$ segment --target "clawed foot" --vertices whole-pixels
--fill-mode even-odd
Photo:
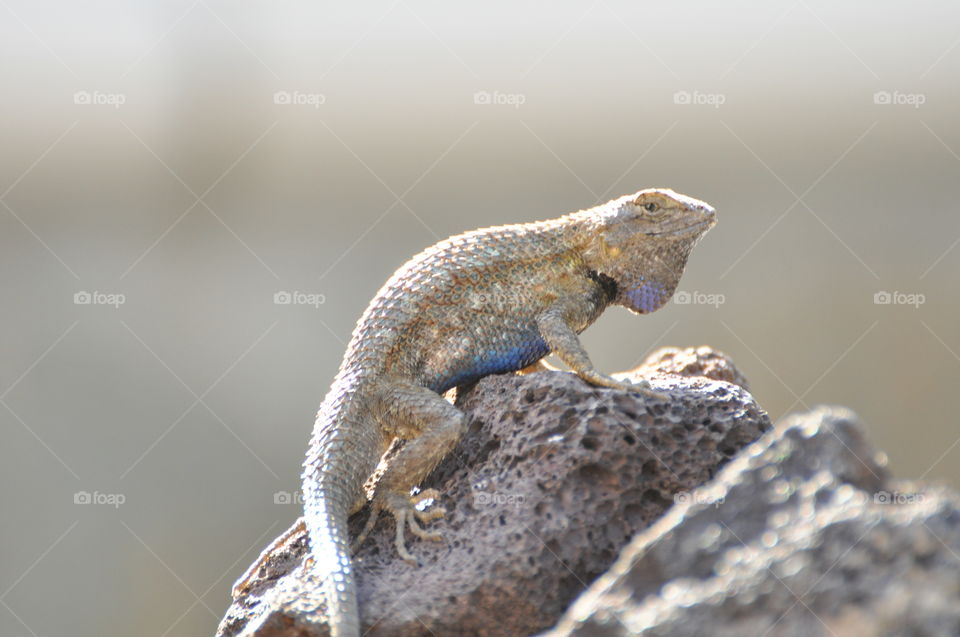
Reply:
[[[434,541],[442,541],[442,536],[438,533],[432,533],[423,529],[418,522],[426,523],[444,516],[447,511],[442,507],[436,506],[424,511],[417,509],[416,506],[426,499],[439,499],[440,493],[435,489],[427,489],[413,496],[396,493],[379,494],[375,497],[370,515],[362,531],[351,547],[355,553],[374,526],[381,509],[385,509],[393,515],[396,521],[396,546],[399,556],[409,563],[416,565],[418,560],[405,547],[404,529],[408,526],[411,532],[419,538]]]
[[[623,388],[627,391],[640,393],[647,398],[666,401],[670,398],[668,394],[654,390],[646,379],[641,379],[640,381],[635,383],[627,380],[618,381],[623,384]]]
[[[641,393],[644,397],[656,400],[668,400],[670,395],[653,390],[646,379],[642,379],[635,383],[628,380],[619,380],[597,371],[596,373],[583,376],[585,380],[595,385],[631,392]]]

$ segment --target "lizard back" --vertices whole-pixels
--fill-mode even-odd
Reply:
[[[354,332],[340,373],[355,369],[367,376],[402,378],[440,393],[490,374],[523,369],[550,352],[539,332],[534,318],[557,298],[579,288],[587,308],[578,331],[583,329],[602,312],[612,297],[610,289],[590,277],[586,263],[568,239],[564,224],[558,220],[487,228],[462,234],[440,242],[411,259],[388,280],[365,311]]]

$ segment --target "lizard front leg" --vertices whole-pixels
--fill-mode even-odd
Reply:
[[[547,345],[554,354],[575,373],[584,380],[594,385],[641,393],[647,397],[657,399],[666,399],[664,394],[654,391],[646,380],[635,383],[618,380],[596,369],[582,345],[576,332],[568,323],[561,306],[554,306],[539,317],[537,321],[538,330]]]
[[[425,499],[438,497],[439,493],[434,488],[423,491],[414,496],[409,495],[457,443],[466,429],[466,415],[432,390],[412,384],[386,384],[379,390],[377,416],[385,434],[408,441],[390,461],[375,489],[370,517],[355,545],[359,546],[371,529],[380,511],[387,510],[396,518],[396,547],[401,557],[410,563],[416,563],[414,556],[406,549],[404,535],[406,527],[420,538],[440,541],[441,535],[423,530],[417,522],[426,522],[443,516],[446,511],[438,506],[423,512],[415,506]]]

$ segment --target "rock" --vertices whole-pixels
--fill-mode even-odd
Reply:
[[[659,375],[678,375],[692,377],[705,377],[717,380],[721,380],[735,384],[749,391],[749,387],[746,379],[735,366],[729,356],[708,346],[686,348],[664,347],[654,352],[638,367],[630,371],[628,375],[653,378]]]
[[[549,636],[645,635],[784,636],[849,635],[960,635],[960,498],[946,489],[925,489],[891,481],[884,467],[885,457],[869,445],[858,420],[849,410],[822,408],[788,419],[745,450],[717,476],[632,541],[613,566],[580,597]]]
[[[408,545],[421,562],[419,568],[408,565],[396,556],[393,519],[382,519],[355,558],[361,618],[370,635],[524,635],[551,627],[580,592],[609,568],[624,545],[672,506],[676,497],[683,499],[771,426],[768,418],[741,385],[691,374],[694,370],[743,381],[727,358],[700,347],[682,366],[688,376],[671,374],[681,356],[660,355],[664,368],[651,364],[642,367],[657,389],[671,396],[668,401],[646,400],[635,393],[592,387],[569,373],[548,372],[487,377],[457,397],[457,404],[471,416],[470,430],[455,450],[422,485],[439,489],[448,515],[430,526],[444,535],[444,543],[428,543],[408,536]],[[324,634],[309,623],[322,617],[316,583],[305,579],[301,568],[307,545],[301,531],[276,546],[253,584],[235,601],[217,634],[300,635]],[[358,532],[367,514],[363,512],[351,519],[352,533]]]

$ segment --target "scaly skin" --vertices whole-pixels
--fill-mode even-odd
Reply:
[[[397,549],[405,560],[416,562],[403,543],[405,528],[422,538],[440,539],[417,524],[444,515],[442,510],[418,511],[414,504],[437,493],[410,494],[456,444],[465,431],[466,416],[440,395],[447,390],[490,374],[522,370],[552,352],[575,373],[594,385],[637,391],[653,399],[662,399],[646,382],[634,384],[616,380],[594,368],[577,337],[610,305],[620,305],[640,314],[656,310],[671,298],[693,245],[716,221],[711,206],[665,189],[649,189],[553,220],[480,229],[447,239],[419,254],[398,270],[381,289],[358,322],[338,374],[320,408],[303,472],[305,519],[311,544],[312,572],[323,584],[331,635],[352,637],[360,634],[356,589],[351,566],[347,519],[367,502],[362,487],[395,437],[406,441],[378,482],[372,501],[372,512],[359,544],[382,509],[397,519]]]

